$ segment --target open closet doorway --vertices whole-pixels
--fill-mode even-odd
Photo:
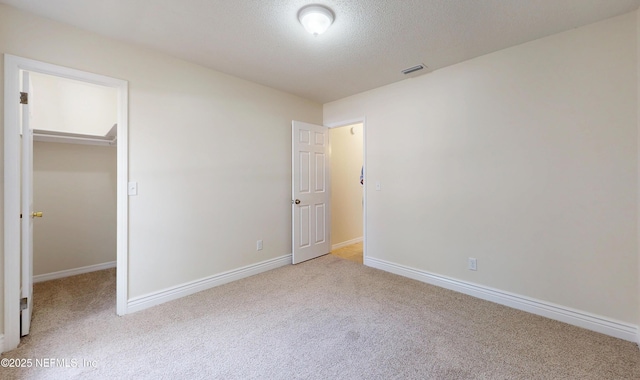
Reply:
[[[4,181],[4,333],[4,352],[16,348],[20,342],[20,336],[28,332],[28,325],[24,332],[25,319],[31,315],[33,299],[33,280],[41,280],[96,269],[102,265],[113,266],[117,262],[115,311],[119,316],[127,313],[128,200],[127,195],[128,163],[128,85],[127,81],[20,57],[4,54]],[[41,269],[43,277],[35,277],[32,248],[34,240],[31,235],[34,228],[20,221],[50,216],[48,210],[26,208],[21,200],[32,198],[34,186],[28,180],[26,186],[23,179],[32,177],[35,171],[31,167],[34,144],[51,142],[51,140],[64,141],[61,145],[87,146],[78,142],[100,144],[107,148],[116,150],[116,194],[110,193],[115,197],[116,211],[115,241],[111,241],[110,261],[96,265],[70,264],[76,268]],[[41,84],[37,86],[29,85],[30,77],[39,75],[52,76],[62,80],[69,80],[76,85],[106,87],[116,91],[116,123],[108,122],[109,132],[70,131],[66,121],[62,131],[40,129],[43,124],[30,125],[32,120],[31,115],[41,111],[48,106],[38,105],[39,91],[46,87]],[[67,106],[82,108],[88,108],[82,92],[76,90],[73,100],[58,98],[57,111]],[[70,188],[75,184],[67,178],[55,182]],[[92,213],[94,208],[84,208],[83,213]],[[21,126],[28,126],[24,134]],[[83,191],[81,196],[88,196],[87,191]],[[32,112],[32,106],[41,109]],[[32,142],[32,136],[41,141]],[[117,140],[117,148],[111,147]],[[113,258],[114,242],[116,258]],[[102,244],[99,240],[91,244]],[[76,231],[76,237],[83,231]],[[22,220],[21,214],[27,217]]]
[[[364,206],[364,188],[361,180],[364,164],[364,126],[362,122],[328,129],[331,152],[331,222],[331,253],[339,257],[363,264]]]
[[[35,221],[33,229],[33,282],[37,283],[116,267],[116,219],[117,143],[117,89],[40,73],[30,72],[31,114],[30,122],[33,132],[33,201],[36,208],[44,212],[43,217]]]

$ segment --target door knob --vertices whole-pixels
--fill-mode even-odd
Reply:
[[[297,198],[294,202],[296,205],[301,203],[302,202],[298,199]]]
[[[43,212],[39,211],[41,212],[34,212],[32,213],[32,217],[37,217],[41,218],[43,216]]]

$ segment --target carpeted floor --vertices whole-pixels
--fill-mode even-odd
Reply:
[[[115,316],[115,270],[110,270],[37,284],[32,332],[15,351],[3,354],[2,358],[31,359],[34,367],[22,369],[0,368],[0,378],[5,379],[599,379],[640,379],[640,352],[634,344],[370,268],[329,255],[297,265],[284,267],[123,317]],[[36,359],[59,359],[58,364],[77,368],[35,368]]]

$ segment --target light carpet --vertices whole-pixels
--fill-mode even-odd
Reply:
[[[115,316],[115,269],[36,284],[32,330],[16,350],[3,354],[2,359],[32,359],[33,367],[20,369],[0,368],[0,378],[5,379],[599,379],[640,379],[640,352],[635,344],[367,267],[329,255],[294,266],[287,266],[122,317]],[[35,368],[35,361],[46,358],[62,360],[51,368]]]

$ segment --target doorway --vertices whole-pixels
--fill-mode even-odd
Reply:
[[[33,202],[36,208],[43,211],[43,216],[34,222],[33,230],[33,282],[37,283],[110,268],[116,267],[116,210],[117,150],[117,89],[40,73],[28,72],[30,85],[30,125],[33,130]]]
[[[21,253],[20,201],[21,197],[20,170],[20,124],[21,106],[19,100],[21,72],[47,75],[115,89],[116,95],[116,124],[115,131],[117,135],[116,162],[116,239],[117,287],[116,314],[121,315],[126,314],[127,276],[127,226],[128,212],[127,191],[128,165],[127,158],[128,146],[127,142],[128,130],[128,85],[126,81],[5,54],[5,95],[4,146],[5,150],[4,165],[5,182],[4,217],[5,256],[4,279],[5,284],[4,305],[4,350],[7,351],[17,347],[20,341],[20,303],[21,293],[27,277],[30,285],[34,277],[21,275],[21,273],[33,273],[33,263],[28,260],[23,260]],[[107,141],[112,137],[106,136]]]
[[[329,133],[331,152],[331,171],[332,175],[331,188],[331,213],[332,217],[331,230],[331,236],[332,242],[331,253],[336,256],[362,264],[363,260],[364,212],[364,183],[360,183],[364,178],[364,122],[359,122],[329,129]]]

